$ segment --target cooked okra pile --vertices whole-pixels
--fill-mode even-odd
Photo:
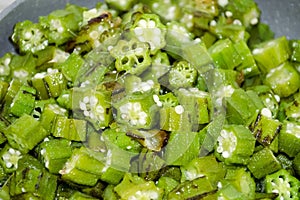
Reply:
[[[17,52],[8,52],[0,58],[0,199],[28,199],[63,200],[68,199],[141,200],[196,199],[211,200],[300,199],[300,40],[276,37],[267,25],[260,22],[261,11],[253,0],[107,0],[89,8],[68,4],[64,9],[52,11],[49,15],[39,17],[36,22],[26,20],[19,22],[14,26],[11,38]]]

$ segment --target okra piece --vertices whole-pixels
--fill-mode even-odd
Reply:
[[[292,51],[291,56],[291,60],[295,62],[300,62],[300,40],[293,40],[289,43],[291,43],[291,49]]]
[[[50,173],[55,174],[59,174],[59,172],[63,167],[67,160],[71,157],[72,153],[71,141],[63,139],[51,139],[43,142],[38,146],[38,152],[40,160],[44,163],[44,166],[48,169]]]
[[[186,61],[181,61],[174,63],[172,67],[169,72],[169,76],[168,74],[170,86],[172,88],[179,88],[183,87],[185,88],[189,87],[193,87],[195,83],[197,80],[198,73],[195,67],[190,63]]]
[[[78,75],[78,73],[81,67],[83,66],[84,62],[85,62],[81,56],[75,53],[72,53],[67,59],[66,61],[62,63],[60,67],[61,67],[62,74],[66,77],[67,80],[72,82],[73,83],[74,83]]]
[[[197,157],[198,157],[200,148],[199,135],[197,132],[177,131],[171,133],[167,144],[164,149],[164,158],[168,166],[169,165],[173,165],[180,166],[188,164],[190,162]]]
[[[260,109],[255,103],[251,97],[247,94],[247,92],[242,89],[235,89],[229,97],[225,97],[226,107],[226,113],[228,122],[234,124],[242,124],[246,125],[250,124],[253,119],[253,116],[256,116],[256,114]]]
[[[245,127],[241,125],[227,125],[221,130],[220,134],[217,139],[217,143],[215,148],[216,154],[221,160],[225,162],[225,164],[238,164],[247,165],[249,161],[251,155],[253,154],[255,146],[255,139],[250,130]]]
[[[166,44],[165,36],[166,34],[166,29],[165,25],[161,22],[159,16],[153,13],[144,13],[142,14],[140,13],[135,16],[133,21],[132,22],[132,27],[130,28],[136,38],[141,42],[146,42],[150,44],[150,50],[151,54],[155,54],[158,50],[163,48]]]
[[[224,179],[226,172],[226,168],[223,163],[217,161],[215,156],[213,155],[208,155],[208,156],[196,158],[186,165],[182,166],[181,169],[182,174],[181,181],[182,182],[189,181],[202,177],[206,177],[210,181],[212,185],[217,186],[217,184],[220,180]]]
[[[199,177],[201,178],[197,178],[191,181],[184,182],[180,184],[168,194],[168,199],[174,199],[178,200],[183,199],[189,199],[196,198],[203,195],[204,196],[209,193],[213,192],[217,190],[217,187],[212,185],[210,181],[209,181],[207,177]]]
[[[274,68],[267,73],[264,82],[267,85],[274,91],[274,93],[281,97],[287,97],[293,94],[299,89],[300,85],[300,77],[299,73],[290,62],[286,62]]]
[[[133,6],[136,2],[136,0],[126,0],[121,2],[117,0],[105,0],[105,1],[108,5],[109,6],[115,9],[122,11],[129,11]]]
[[[236,70],[240,72],[242,72],[246,79],[247,78],[252,77],[260,74],[259,68],[258,67],[255,61],[251,51],[247,45],[247,44],[245,41],[241,40],[234,44],[234,46],[240,57],[242,61],[240,65],[236,67]]]
[[[163,190],[162,189],[157,187],[153,181],[146,181],[143,179],[135,175],[129,174],[131,173],[126,173],[121,183],[117,185],[114,189],[118,195],[119,195],[121,200],[130,199],[162,199],[163,194]]]
[[[217,193],[218,194],[218,198],[231,199],[255,199],[255,195],[256,187],[255,182],[253,178],[250,173],[243,168],[238,168],[234,169],[228,169],[227,172],[225,179],[221,180],[218,184],[219,189]]]
[[[21,87],[14,98],[11,104],[10,112],[14,115],[18,117],[20,117],[24,114],[26,114],[30,115],[33,111],[35,104],[36,91],[34,88],[26,86],[21,86]]]
[[[151,79],[143,81],[140,77],[133,75],[127,75],[124,79],[124,85],[126,94],[137,93],[152,93],[150,92],[158,93],[160,89],[160,85],[157,83],[156,83]]]
[[[277,200],[282,199],[296,199],[299,197],[299,193],[300,181],[295,177],[290,174],[287,170],[283,169],[280,170],[272,174],[266,176],[265,185],[267,194],[268,193],[274,193],[278,195],[275,199]]]
[[[76,141],[86,141],[87,133],[87,122],[84,120],[74,119],[70,119],[63,116],[57,116],[55,119],[54,123],[53,123],[51,132],[54,137],[64,138],[69,140]]]
[[[235,47],[235,46],[231,41],[230,39],[223,39],[225,40],[220,40],[213,44],[208,50],[216,66],[216,67],[224,69],[233,69],[241,64],[242,64],[242,58]]]
[[[22,86],[23,85],[21,81],[16,79],[12,79],[14,80],[10,81],[9,86],[3,100],[2,113],[3,116],[8,116],[10,113],[11,103],[12,105],[13,100],[18,92]]]
[[[130,137],[130,133],[128,133],[125,131],[119,129],[119,128],[114,129],[110,128],[112,129],[107,129],[102,133],[101,137],[108,146],[115,145],[115,147],[122,149],[125,151],[133,152],[137,153],[140,152],[141,148],[141,146],[138,141],[137,141],[132,137]]]
[[[43,127],[49,132],[51,132],[54,125],[55,125],[55,121],[58,116],[68,117],[68,113],[66,109],[63,108],[56,104],[52,103],[48,104],[46,104],[43,110],[40,118],[40,122]]]
[[[40,99],[47,99],[51,97],[54,98],[58,97],[62,92],[63,90],[67,89],[67,81],[63,74],[57,69],[54,69],[48,68],[46,72],[37,73],[30,81],[31,85],[37,90],[38,95]]]
[[[281,131],[279,133],[279,151],[286,153],[287,155],[291,157],[295,157],[300,151],[299,144],[300,146],[300,136],[299,138],[300,125],[296,122],[285,121],[283,124]]]
[[[227,11],[231,12],[230,16],[231,18],[240,20],[243,26],[248,27],[257,25],[259,23],[260,13],[261,13],[257,5],[254,1],[249,0],[245,0],[237,1],[233,0],[235,1],[230,1],[230,2],[226,8]]]
[[[98,130],[103,129],[109,125],[113,119],[111,103],[111,98],[112,92],[102,89],[97,89],[73,88],[72,93],[72,109],[74,113],[74,116],[78,117],[78,118],[86,120],[92,124],[94,128]]]
[[[176,131],[184,129],[185,126],[184,121],[185,123],[184,116],[182,113],[183,108],[184,109],[182,105],[178,105],[174,107],[164,107],[159,110],[160,122],[160,129],[167,131]]]
[[[35,70],[36,64],[36,59],[32,53],[27,53],[24,55],[15,55],[13,56],[9,66],[13,72],[11,73],[11,77],[17,79],[18,79],[25,83],[27,80],[29,78],[35,74],[36,72],[36,68]]]
[[[184,110],[189,113],[190,117],[190,118],[194,118],[192,122],[192,123],[205,124],[209,123],[211,119],[212,109],[212,103],[211,96],[208,92],[200,91],[200,90],[196,88],[192,88],[186,89],[182,88],[175,92],[178,98],[179,103],[183,106]],[[188,112],[193,112],[191,113]]]
[[[93,197],[89,195],[82,193],[78,191],[77,191],[73,193],[69,199],[72,200],[97,200],[98,198]]]
[[[261,43],[255,47],[252,51],[254,58],[257,62],[260,69],[263,73],[267,73],[271,71],[272,69],[277,67],[282,64],[289,59],[290,55],[290,48],[288,42],[288,41],[285,36],[283,36],[278,38]]]
[[[111,55],[116,59],[115,64],[117,71],[125,71],[128,73],[140,75],[143,72],[150,66],[152,61],[150,55],[150,47],[148,43],[145,43],[148,41],[140,42],[142,41],[137,41],[134,39],[129,40],[131,41],[119,40],[118,42],[110,51]]]
[[[11,173],[18,169],[18,162],[22,157],[22,156],[21,152],[16,149],[12,148],[9,144],[6,144],[2,150],[1,148],[0,155],[0,163],[6,173]]]
[[[104,189],[103,194],[103,200],[117,200],[121,198],[116,194],[116,192],[114,190],[115,185],[114,187],[114,185],[109,185]]]
[[[299,107],[300,97],[299,92],[298,92],[293,95],[293,99],[289,100],[286,102],[288,104],[284,105],[285,103],[282,103],[282,106],[284,114],[285,119],[289,120],[290,121],[295,121],[295,122],[299,121],[299,117],[300,105]]]
[[[127,126],[135,128],[143,128],[147,129],[152,127],[156,125],[157,121],[157,116],[156,114],[158,109],[156,103],[154,102],[153,95],[150,95],[145,93],[145,94],[130,94],[120,100],[120,101],[116,102],[112,102],[112,106],[116,109],[116,113],[113,113],[116,121],[118,124]]]
[[[97,159],[96,154],[91,150],[84,148],[86,147],[82,147],[79,149],[74,149],[71,156],[67,161],[64,166],[59,172],[62,176],[62,179],[65,180],[73,182],[79,184],[89,186],[94,186],[97,182],[101,176],[104,165],[101,161]]]
[[[270,149],[266,148],[264,148],[254,153],[250,159],[250,160],[247,166],[250,171],[255,178],[259,179],[264,177],[267,175],[277,171],[278,169],[279,171],[282,167],[281,164]]]
[[[65,9],[58,10],[52,11],[49,15],[45,16],[41,16],[39,19],[39,23],[41,27],[42,26],[44,30],[44,34],[45,34],[50,44],[54,44],[58,46],[63,44],[68,41],[74,37],[74,33],[77,33],[79,29],[80,22],[82,21],[83,17],[82,18],[82,13],[84,9],[81,7],[69,4],[68,4]]]
[[[167,195],[179,185],[179,182],[178,182],[172,178],[168,177],[161,176],[163,177],[160,177],[157,183],[157,186],[162,189],[164,190],[164,198],[167,198]]]
[[[56,190],[57,182],[57,177],[48,172],[37,159],[27,154],[19,160],[19,166],[17,170],[13,175],[11,179],[10,186],[10,195],[13,197],[19,195],[24,195],[27,193],[32,194],[38,199],[42,198],[48,200],[54,199]]]
[[[38,121],[31,116],[26,114],[25,114],[20,117],[21,118],[16,119],[13,123],[4,130],[4,133],[7,138],[10,145],[12,147],[18,150],[22,153],[26,154],[27,152],[31,150],[49,134],[42,126],[39,121]]]
[[[250,125],[250,129],[258,142],[265,146],[269,146],[280,131],[282,124],[282,123],[277,120],[272,118],[272,114],[270,110],[267,108],[263,108],[257,116],[257,117],[254,122]]]
[[[32,52],[36,52],[40,50],[45,49],[48,45],[49,42],[46,36],[45,32],[42,27],[39,23],[34,23],[28,20],[24,20],[26,21],[19,22],[15,25],[14,30],[12,36],[12,41],[16,44],[19,49],[20,53]]]
[[[11,73],[10,64],[13,56],[14,55],[10,53],[6,53],[3,57],[0,58],[0,77],[2,81],[8,81],[10,77]]]

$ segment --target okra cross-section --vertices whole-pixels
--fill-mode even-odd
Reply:
[[[250,130],[245,127],[241,125],[227,125],[222,129],[218,138],[217,137],[216,151],[216,155],[227,164],[241,164],[246,165],[249,161],[251,155],[253,154],[255,146],[255,139]]]
[[[157,106],[153,99],[152,95],[146,94],[131,94],[133,95],[128,95],[122,99],[118,102],[113,103],[113,107],[115,108],[116,112],[114,115],[116,122],[122,125],[124,125],[136,128],[150,128],[154,126],[158,121],[156,116]]]

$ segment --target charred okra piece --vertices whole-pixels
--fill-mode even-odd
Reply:
[[[71,157],[72,153],[71,141],[63,139],[49,139],[51,140],[46,140],[38,146],[38,151],[40,159],[44,163],[45,167],[49,170],[49,172],[54,174],[58,174],[59,172],[63,167],[69,157]]]
[[[227,125],[221,130],[220,135],[217,139],[216,150],[216,155],[227,164],[241,164],[246,165],[249,161],[251,155],[253,154],[255,146],[255,139],[250,130],[241,125]]]
[[[299,197],[299,193],[300,181],[295,177],[290,174],[287,170],[283,169],[280,170],[272,174],[266,176],[265,185],[267,194],[268,193],[274,193],[278,195],[276,199],[276,200],[285,199],[291,199]]]
[[[258,151],[253,154],[247,166],[248,168],[255,178],[259,179],[265,177],[265,176],[274,172],[281,169],[282,168],[281,164],[270,149],[266,148],[262,148],[264,149]]]
[[[50,97],[56,98],[57,97],[61,94],[63,90],[67,89],[67,81],[63,74],[56,69],[52,69],[50,68],[45,72],[37,73],[31,80],[31,84],[37,91],[38,95],[40,99],[47,99]]]
[[[10,195],[13,197],[17,197],[17,195],[21,195],[32,194],[32,196],[28,198],[33,199],[31,198],[50,200],[54,199],[56,190],[57,182],[57,177],[46,170],[38,160],[33,157],[29,155],[26,155],[20,159],[18,164],[19,166],[17,170],[13,175],[10,182]]]
[[[265,146],[269,146],[278,134],[281,128],[282,124],[282,123],[277,120],[272,118],[272,115],[271,111],[267,108],[263,108],[259,114],[258,114],[256,119],[250,126],[250,128],[254,136],[258,142]]]
[[[121,183],[117,185],[114,189],[119,196],[123,199],[162,199],[163,194],[163,190],[157,187],[153,181],[146,181],[143,179],[137,176],[126,173]]]
[[[12,147],[18,150],[22,153],[26,153],[31,150],[49,134],[42,126],[39,121],[38,121],[31,116],[26,114],[25,114],[20,117],[21,118],[16,119],[13,123],[4,130],[4,133],[8,140],[8,142],[11,146]]]

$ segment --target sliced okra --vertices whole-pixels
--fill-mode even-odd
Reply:
[[[57,182],[57,177],[46,170],[38,160],[31,156],[27,154],[20,159],[18,164],[19,166],[15,173],[13,175],[11,179],[10,186],[10,195],[13,197],[18,195],[32,194],[37,198],[44,198],[48,200],[54,199],[56,190]]]
[[[64,138],[69,140],[76,141],[86,141],[87,133],[87,122],[84,120],[74,119],[70,119],[64,116],[57,116],[52,126],[51,132],[54,137]]]
[[[217,192],[218,196],[218,198],[231,199],[255,199],[256,195],[255,193],[256,189],[255,181],[254,180],[250,173],[243,168],[237,168],[235,169],[228,169],[225,178],[218,183],[219,191]]]
[[[278,195],[279,196],[275,199],[289,199],[298,198],[299,194],[300,181],[295,177],[290,174],[287,170],[283,169],[280,170],[272,174],[267,175],[266,178],[265,185],[267,194],[268,193],[274,193]]]
[[[177,131],[171,133],[167,144],[164,149],[164,159],[168,165],[182,166],[187,164],[197,157],[198,157],[200,148],[199,135],[197,132]]]
[[[259,67],[262,72],[266,73],[270,72],[273,68],[275,68],[282,64],[289,59],[290,55],[290,49],[287,38],[284,36],[278,38],[261,43],[255,47],[252,51],[254,58],[257,62]]]
[[[299,89],[300,85],[300,77],[299,73],[290,62],[286,62],[281,65],[277,66],[279,67],[274,68],[267,73],[264,83],[270,87],[274,92],[276,94],[280,96],[281,97],[287,97],[293,94]]]
[[[216,151],[216,155],[227,164],[239,164],[246,165],[249,161],[251,155],[253,154],[255,146],[255,139],[250,130],[241,125],[227,125],[222,129],[218,138],[217,137]]]
[[[10,65],[13,55],[11,53],[7,53],[2,57],[0,59],[0,75],[1,79],[6,80],[4,81],[8,81],[9,77],[11,74],[11,70]]]
[[[72,53],[67,59],[64,63],[62,63],[60,67],[63,74],[66,78],[67,80],[72,82],[74,84],[76,77],[77,79],[78,73],[80,69],[84,64],[84,62],[85,62],[81,56],[75,53]]]
[[[153,13],[144,13],[142,14],[138,14],[135,16],[131,30],[136,38],[141,42],[146,42],[150,44],[150,50],[151,54],[155,54],[158,50],[163,48],[166,44],[165,36],[166,34],[166,29],[165,25],[161,22],[159,16]]]
[[[24,113],[29,115],[32,113],[35,106],[36,91],[34,88],[27,86],[21,86],[21,87],[14,98],[11,104],[10,112],[14,115],[18,117],[22,116]]]
[[[300,62],[300,40],[293,40],[289,43],[291,43],[291,49],[292,53],[291,54],[291,60],[295,62]]]
[[[96,130],[102,129],[108,126],[111,122],[113,118],[112,113],[111,101],[111,97],[112,93],[110,91],[93,89],[77,88],[73,88],[72,93],[72,108],[75,116],[81,119],[84,119],[90,122]]]
[[[204,124],[206,124],[210,122],[211,118],[212,106],[211,97],[209,93],[202,91],[201,92],[198,88],[194,88],[184,89],[182,88],[175,92],[178,98],[179,103],[182,105],[185,111],[191,111],[191,113],[190,114],[189,112],[190,118],[196,118],[193,120],[196,120],[195,122],[193,121],[193,123]]]
[[[300,100],[300,93],[298,92],[293,95],[293,99],[288,101],[286,107],[284,104],[286,103],[281,103],[284,105],[282,106],[284,110],[285,118],[290,121],[298,121],[300,117],[299,112],[300,114],[300,108],[299,104]]]
[[[41,25],[37,23],[34,23],[28,20],[26,20],[22,22],[19,22],[15,25],[14,30],[12,36],[12,41],[18,46],[21,53],[31,52],[35,52],[40,50],[45,49],[48,44],[49,43],[44,31],[43,30]]]
[[[157,83],[156,83],[151,79],[150,79],[143,81],[140,77],[133,75],[128,75],[124,78],[124,82],[125,90],[127,94],[136,93],[144,93],[148,92],[148,93],[153,91],[154,93],[158,93],[160,89],[160,85]]]
[[[35,105],[32,113],[31,114],[35,119],[40,120],[45,107],[47,106],[45,105],[52,104],[56,104],[56,103],[55,99],[51,98],[50,99],[44,100],[37,100],[35,101]]]
[[[167,131],[177,131],[183,129],[185,120],[183,119],[184,117],[182,114],[182,110],[184,110],[183,106],[182,105],[178,105],[174,107],[166,107],[160,108],[159,112],[160,120],[160,129]]]
[[[75,183],[88,186],[94,186],[97,182],[101,175],[104,168],[104,164],[94,156],[96,154],[90,150],[84,147],[81,147],[83,148],[73,150],[71,157],[68,159],[64,166],[59,172],[62,176],[62,180],[67,180],[72,182]]]
[[[11,104],[12,104],[14,98],[22,86],[23,85],[21,81],[16,79],[12,79],[14,80],[10,81],[9,86],[7,90],[7,92],[4,97],[3,102],[2,115],[4,116],[8,116],[10,113]]]
[[[182,166],[181,169],[182,175],[181,182],[189,181],[202,177],[207,177],[208,179],[212,184],[213,185],[217,186],[217,184],[220,180],[224,179],[226,173],[226,169],[224,165],[220,162],[217,161],[215,156],[211,155],[208,155],[208,156],[196,158],[186,165]]]
[[[265,176],[274,172],[281,169],[282,168],[281,164],[270,149],[266,148],[264,148],[254,153],[250,159],[250,160],[247,166],[248,168],[255,178],[259,179],[265,177]]]
[[[82,13],[84,9],[78,6],[72,5],[67,5],[65,9],[57,10],[50,13],[49,15],[45,16],[41,16],[39,19],[39,24],[45,29],[44,33],[48,39],[49,43],[53,43],[57,45],[58,46],[63,44],[68,41],[74,37],[74,33],[78,32],[79,28],[80,21],[82,20]]]
[[[166,177],[162,176],[162,178],[161,176],[157,182],[157,187],[158,187],[164,190],[164,197],[166,198],[169,193],[176,188],[179,184],[179,182],[178,182],[172,178],[168,177]]]
[[[11,146],[12,147],[18,150],[22,153],[26,153],[31,150],[49,134],[38,121],[31,116],[26,114],[23,114],[20,118],[16,119],[13,123],[4,130],[4,133],[8,140],[8,142]]]
[[[0,152],[0,163],[2,166],[5,172],[8,173],[14,172],[18,167],[18,162],[22,157],[22,155],[20,151],[11,147],[9,144],[6,144],[2,150]]]
[[[69,157],[71,157],[72,153],[71,141],[64,139],[51,139],[43,142],[38,146],[38,152],[40,159],[44,164],[44,166],[48,169],[50,173],[54,174],[58,174],[59,172],[63,167]]]
[[[253,120],[253,116],[255,116],[259,109],[253,100],[244,90],[240,89],[235,89],[231,95],[230,97],[226,97],[225,99],[226,105],[226,113],[228,117],[228,121],[231,123],[236,124],[243,124],[247,125],[248,124]]]
[[[50,103],[51,104],[46,104],[43,110],[40,118],[41,124],[48,132],[51,132],[53,126],[54,126],[56,118],[59,116],[62,116],[67,117],[68,115],[68,114],[67,110],[61,107],[56,104]]]
[[[241,40],[234,44],[234,46],[236,50],[240,56],[242,61],[240,65],[235,68],[240,72],[242,72],[246,79],[247,78],[252,77],[257,75],[260,74],[259,68],[258,67],[255,61],[251,51],[247,45],[247,44],[245,41]]]
[[[116,109],[116,113],[114,113],[114,117],[117,123],[121,124],[122,125],[128,126],[136,128],[143,128],[147,129],[152,127],[156,125],[157,121],[156,116],[157,106],[153,99],[152,95],[146,94],[134,94],[130,95],[127,95],[118,102],[113,103],[112,106]]]
[[[41,99],[47,99],[50,97],[56,98],[57,97],[61,94],[63,90],[67,89],[67,83],[66,79],[63,74],[56,69],[52,69],[50,68],[45,72],[37,73],[30,81],[31,85],[37,90],[38,97]]]
[[[197,198],[198,196],[207,194],[213,192],[217,190],[217,187],[212,185],[208,178],[206,177],[199,177],[201,178],[197,178],[191,181],[188,181],[181,183],[174,189],[168,194],[168,198],[171,199],[188,199]]]
[[[213,44],[208,50],[216,66],[216,67],[226,69],[233,69],[238,66],[242,63],[242,58],[240,54],[238,52],[233,43],[230,39],[223,39],[225,40],[220,40]]]
[[[4,81],[0,81],[0,103],[2,104],[4,100],[6,94],[9,86],[9,83],[8,83]]]
[[[21,80],[22,82],[26,82],[28,78],[29,78],[36,73],[36,68],[35,70],[36,63],[36,59],[33,55],[32,53],[27,53],[24,55],[15,55],[13,56],[9,65],[12,71],[11,76],[13,78]]]
[[[163,190],[157,187],[153,181],[146,181],[143,179],[135,175],[132,175],[128,173],[126,173],[121,183],[117,185],[114,189],[119,196],[123,199],[162,199],[163,194]]]
[[[286,153],[287,155],[291,157],[295,157],[300,151],[299,144],[300,146],[300,125],[296,122],[284,121],[283,124],[282,128],[279,133],[279,151]]]
[[[186,61],[181,61],[174,63],[171,69],[170,69],[168,77],[169,77],[169,83],[171,88],[191,87],[193,87],[196,82],[198,74],[198,73],[195,67],[190,63]]]
[[[119,71],[126,71],[127,73],[136,74],[138,75],[145,71],[151,64],[152,61],[150,55],[150,47],[148,43],[144,42],[137,41],[133,39],[129,40],[131,41],[120,40],[110,51],[111,55],[116,59],[115,64],[116,69]]]
[[[272,114],[270,110],[267,108],[263,108],[257,116],[257,117],[254,122],[250,125],[250,129],[258,142],[265,146],[271,145],[271,144],[275,137],[277,137],[277,136],[280,131],[282,124],[282,123],[277,120],[272,118]]]

